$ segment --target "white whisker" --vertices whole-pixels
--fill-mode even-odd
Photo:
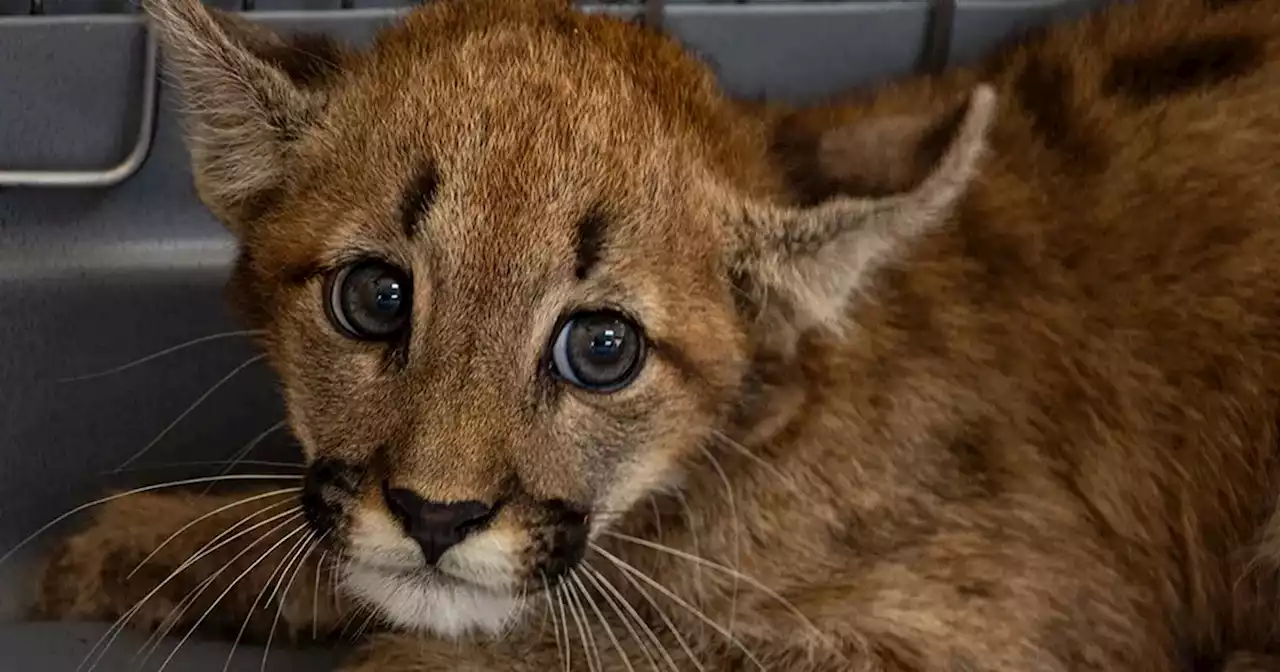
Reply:
[[[301,479],[300,475],[231,474],[230,474],[225,475],[187,479],[146,486],[104,497],[76,507],[52,520],[24,539],[0,557],[0,566],[36,538],[56,525],[85,510],[129,496],[157,490],[218,481],[245,480],[280,480]]]
[[[218,508],[195,519],[184,525],[165,539],[142,560],[125,578],[130,579],[148,562],[152,559],[165,547],[184,532],[203,521],[233,508],[255,501],[270,497],[300,492],[301,488],[295,487],[271,491],[242,499]]]
[[[312,631],[312,641],[319,641],[319,619],[320,587],[326,561],[328,557],[329,550],[325,547],[319,559],[315,570],[313,599],[312,608],[313,624]],[[325,538],[322,536],[318,544],[323,545]]]
[[[370,609],[369,613],[365,620],[358,629],[353,639],[358,640],[362,639],[368,632],[373,624],[378,615],[377,609]]]
[[[705,672],[701,662],[694,653],[677,626],[673,623],[670,617],[661,607],[648,591],[629,575],[624,572],[620,575],[650,606],[666,628],[671,633],[677,644],[697,669],[701,672]]]
[[[171,469],[213,466],[225,466],[233,460],[229,459],[170,462],[159,464],[140,466],[134,466],[122,469],[114,469],[97,472],[94,476],[108,476]],[[241,460],[238,465],[251,466],[261,466],[300,470],[307,465],[295,462],[272,461],[266,460]]]
[[[612,596],[611,602],[617,612],[620,605],[635,623],[643,629],[652,643],[657,649],[672,672],[679,672],[678,667],[661,641],[636,610],[625,598],[617,588],[602,574],[594,568],[585,567],[587,577],[608,600]],[[652,668],[658,672],[657,662],[649,652],[648,648],[640,639],[637,632],[630,624],[627,618],[622,618],[624,622],[648,659]]]
[[[267,355],[257,355],[237,366],[215,383],[154,437],[151,441],[117,467],[117,471],[127,467],[146,454],[150,449],[156,445],[173,429],[200,406],[219,389],[246,368],[264,359]]]
[[[624,666],[628,672],[635,672],[630,660],[605,616],[594,599],[592,599],[586,586],[582,581],[580,577],[575,574],[570,577],[575,583],[579,593],[590,606],[602,628],[612,644],[615,650],[621,658]],[[597,650],[597,658],[600,655]]]
[[[694,554],[701,555],[701,545],[696,524],[695,517],[686,497],[682,491],[676,491],[675,495],[684,510],[684,517],[686,524],[686,528],[690,536]],[[695,564],[693,579],[695,594],[695,603],[701,604],[706,593],[703,578],[703,568]],[[705,626],[699,625],[699,632],[702,633]]]
[[[262,659],[261,672],[266,672],[267,662],[274,633],[286,604],[287,596],[289,592],[309,557],[319,545],[319,541],[313,541],[297,561],[291,577],[279,597],[279,602],[264,650]],[[317,540],[317,535],[313,531],[306,539],[311,540]]]
[[[182,563],[138,601],[107,630],[90,651],[90,655],[99,645],[104,647],[90,670],[94,669],[122,631],[124,627],[142,607],[166,585],[186,569],[216,550],[219,546],[209,549],[206,553],[197,552]],[[268,524],[280,518],[296,512],[296,507],[293,512],[288,511],[264,521],[226,540],[223,545],[248,534],[258,527]],[[291,521],[286,520],[264,534],[260,539],[286,525]],[[261,510],[249,516],[260,515]]]
[[[550,618],[560,660],[563,667],[567,669],[568,665],[565,652],[565,646],[561,639],[561,633],[559,625],[558,617],[553,600],[555,593],[546,577],[544,572],[541,576],[544,587],[544,604],[550,614]]]
[[[271,590],[270,595],[263,604],[263,609],[269,609],[272,602],[278,601],[283,602],[280,596],[283,585],[289,572],[289,568],[296,556],[301,556],[304,549],[315,533],[309,531],[299,539],[297,543],[288,551],[277,568],[268,578],[263,588],[269,588],[274,580],[275,586]]]
[[[288,533],[273,545],[230,583],[225,590],[221,593],[198,619],[192,627],[180,641],[162,663],[158,672],[162,672],[185,643],[217,606],[235,587],[239,582],[272,554],[278,548],[294,536],[306,530],[306,526],[304,522],[293,531]]]
[[[734,564],[740,571],[741,565],[742,546],[741,539],[741,520],[737,509],[732,486],[726,472],[715,456],[703,447],[699,446],[700,450],[707,457],[723,484],[725,495],[734,527]],[[728,629],[731,633],[735,630],[737,609],[739,594],[739,572],[733,575],[733,590],[730,605]]]
[[[630,574],[644,582],[683,608],[695,617],[704,622],[742,652],[758,669],[762,670],[766,669],[752,652],[731,632],[708,617],[695,607],[669,589],[650,577],[614,555],[592,543],[592,548],[624,572]]]
[[[600,655],[588,622],[585,610],[577,597],[575,585],[569,582],[573,577],[572,573],[565,577],[563,585],[565,589],[566,603],[569,607],[577,626],[583,646],[583,654],[586,659],[589,672],[593,672],[601,669]]]
[[[266,333],[261,330],[239,330],[208,335],[196,338],[180,344],[166,348],[160,351],[112,368],[94,373],[59,379],[54,382],[59,384],[84,381],[104,377],[130,369],[181,350],[204,343],[234,337],[260,335]]]
[[[309,532],[299,539],[297,543],[287,551],[284,557],[264,583],[262,588],[257,595],[247,611],[224,665],[223,672],[227,672],[237,649],[254,616],[255,611],[270,587],[271,581],[278,573],[283,575],[294,552],[300,550],[310,536]]]
[[[564,647],[565,655],[564,660],[565,668],[565,672],[571,672],[572,668],[572,651],[569,627],[569,618],[565,605],[562,586],[557,586],[555,592],[556,601],[560,609],[560,619],[563,626]]]
[[[811,495],[798,485],[795,479],[783,472],[776,466],[753,452],[745,446],[719,430],[712,430],[712,437],[718,441],[720,445],[728,447],[772,474],[780,480],[790,490],[796,495],[813,506],[817,511],[827,507],[819,504]]]
[[[211,542],[182,564],[153,590],[152,594],[187,568],[221,548],[259,528],[282,518],[286,518],[263,533],[235,554],[225,563],[195,586],[171,611],[167,618],[168,626],[162,630],[157,629],[138,652],[150,645],[150,650],[139,665],[144,665],[161,643],[178,624],[187,611],[222,574],[233,566],[236,561],[243,557],[275,533],[299,520],[302,516],[300,505],[292,508],[263,520],[215,545]]]
[[[271,435],[287,426],[287,421],[280,421],[271,426],[254,437],[236,452],[232,456],[224,467],[219,473],[224,474],[228,473],[246,461],[247,456]],[[212,486],[206,486],[206,494]]]
[[[790,612],[833,650],[838,652],[837,648],[817,626],[795,606],[775,591],[756,579],[735,569],[691,554],[684,551],[620,533],[605,531],[606,535],[619,540],[642,546],[677,557],[714,570],[737,577],[776,601]]]

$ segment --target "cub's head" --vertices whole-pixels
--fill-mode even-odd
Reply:
[[[151,7],[185,100],[198,193],[241,243],[231,289],[247,318],[266,333],[265,347],[282,383],[291,423],[308,459],[304,506],[314,530],[351,558],[344,586],[398,625],[449,634],[497,629],[516,616],[518,597],[553,586],[577,567],[595,535],[655,491],[679,487],[683,471],[735,402],[762,325],[839,326],[842,306],[866,273],[899,244],[939,220],[973,173],[994,104],[983,88],[938,126],[951,141],[938,146],[936,169],[912,190],[878,202],[840,198],[811,208],[787,208],[770,166],[764,125],[721,97],[708,71],[664,37],[622,21],[584,15],[564,3],[539,0],[446,0],[415,10],[360,53],[315,38],[286,39],[239,18],[205,10],[194,0],[155,0]]]

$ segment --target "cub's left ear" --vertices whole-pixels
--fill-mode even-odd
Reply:
[[[839,195],[811,207],[783,207],[761,204],[747,204],[737,249],[730,260],[734,273],[747,280],[762,308],[772,311],[785,308],[786,315],[777,315],[798,333],[819,325],[839,330],[849,298],[863,287],[875,270],[902,253],[907,245],[945,222],[953,208],[977,174],[996,111],[997,95],[990,85],[977,85],[963,104],[938,117],[925,119],[929,133],[900,133],[901,119],[894,120],[894,128],[878,129],[875,121],[864,121],[856,132],[870,141],[877,156],[903,155],[921,148],[913,146],[924,141],[932,144],[935,160],[919,182],[885,198],[861,198]],[[850,129],[832,129],[839,134]]]
[[[202,200],[234,233],[243,238],[260,205],[287,181],[298,140],[313,128],[326,103],[327,94],[347,55],[337,44],[320,37],[285,38],[243,18],[205,6],[200,0],[143,0],[163,41],[168,69],[181,90],[185,104],[184,122],[197,190]]]

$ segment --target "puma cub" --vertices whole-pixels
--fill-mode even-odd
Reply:
[[[277,371],[307,467],[299,486],[249,495],[147,494],[116,500],[53,557],[41,593],[41,613],[171,628],[214,627],[244,639],[300,639],[370,619],[376,630],[347,669],[385,672],[603,670],[1150,671],[1280,669],[1280,586],[1277,582],[1280,413],[1280,11],[1266,1],[1138,0],[1045,32],[974,67],[803,110],[730,101],[703,65],[657,32],[549,0],[444,0],[416,9],[360,53],[312,37],[292,41],[189,0],[156,0],[150,6],[185,98],[198,193],[241,241],[231,290]]]

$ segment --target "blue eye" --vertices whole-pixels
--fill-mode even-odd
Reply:
[[[581,313],[571,316],[562,326],[552,346],[551,363],[556,375],[575,386],[592,391],[609,392],[621,389],[633,381],[643,364],[645,352],[643,334],[639,327],[626,318],[611,311]]]
[[[327,313],[335,327],[346,336],[361,340],[384,340],[394,336],[407,326],[410,312],[409,282],[405,273],[392,265],[377,261],[364,261],[342,268],[332,277],[327,290]]]

